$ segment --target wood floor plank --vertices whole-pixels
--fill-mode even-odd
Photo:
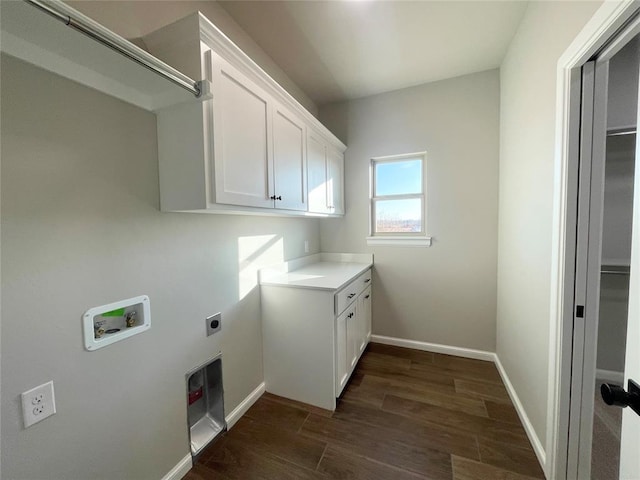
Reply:
[[[419,443],[407,442],[402,436],[390,429],[377,428],[362,424],[355,424],[332,418],[324,418],[311,414],[305,422],[300,432],[304,436],[325,442],[350,454],[375,459],[380,462],[406,470],[418,473],[428,472],[431,478],[451,480],[452,475],[450,454],[425,447]]]
[[[406,384],[413,384],[417,386],[432,386],[439,385],[447,387],[455,388],[454,377],[446,372],[435,370],[420,370],[413,368],[416,364],[412,364],[408,370],[400,370],[396,368],[377,364],[369,362],[363,357],[358,364],[356,371],[360,374],[366,375],[370,374],[381,378],[385,378],[403,382]]]
[[[216,474],[225,478],[236,479],[248,479],[299,480],[319,480],[327,478],[324,474],[290,463],[276,456],[263,454],[258,450],[253,449],[250,445],[235,436],[228,436],[217,448],[215,454],[208,459],[205,466]]]
[[[426,480],[428,477],[380,463],[365,457],[354,456],[354,455],[335,448],[329,447],[325,453],[318,467],[318,471],[327,475],[329,478],[339,480]]]
[[[411,359],[397,357],[390,355],[372,352],[362,356],[359,362],[359,366],[367,366],[376,368],[393,373],[407,371],[411,368]]]
[[[393,396],[387,395],[383,404],[383,410],[401,415],[429,424],[449,427],[457,431],[471,433],[488,439],[517,445],[526,448],[531,447],[528,438],[522,426],[460,412],[450,410],[416,401]]]
[[[497,368],[493,362],[467,358],[458,357],[450,355],[435,353],[433,365],[455,372],[458,374],[472,375],[472,378],[481,381],[502,384],[502,380]]]
[[[353,425],[353,430],[358,431],[361,427],[357,424],[363,424],[376,428],[380,433],[384,433],[388,438],[447,453],[451,453],[479,460],[476,437],[471,433],[455,431],[449,428],[433,425],[424,425],[409,418],[372,408],[366,405],[345,401],[339,403],[333,418],[347,422]]]
[[[502,383],[496,371],[496,377],[487,373],[478,373],[474,371],[466,371],[460,368],[456,369],[452,369],[434,364],[426,364],[412,363],[411,368],[410,369],[413,375],[417,376],[416,373],[421,373],[424,375],[431,374],[444,375],[456,379],[487,383],[491,385],[501,386]]]
[[[434,353],[430,352],[389,345],[375,343],[371,343],[367,348],[367,352],[383,354],[408,359],[416,363],[422,363],[431,364],[433,363]]]
[[[325,442],[312,439],[272,425],[266,425],[247,418],[243,417],[232,428],[233,438],[242,442],[257,452],[284,460],[299,466],[309,469],[314,470],[319,462],[326,447]]]
[[[366,375],[361,375],[362,378],[359,384],[348,383],[340,398],[344,400],[355,402],[360,402],[381,408],[386,391],[379,383],[365,382]]]
[[[453,476],[453,480],[535,480],[535,477],[520,474],[502,469],[491,465],[452,455]]]
[[[209,468],[202,463],[196,463],[183,478],[182,480],[224,480],[233,480],[232,478],[225,475]]]
[[[331,417],[333,413],[332,411],[324,409],[311,405],[306,404],[298,401],[275,395],[266,391],[261,398],[264,398],[273,402],[277,402],[282,404],[287,405],[304,410],[310,413],[313,413],[320,416]]]
[[[490,418],[502,421],[519,425],[521,424],[519,417],[515,408],[510,404],[485,400],[484,403],[486,407],[488,414]]]
[[[270,425],[274,425],[278,427],[296,432],[302,425],[309,414],[309,412],[298,407],[278,402],[262,397],[246,412],[245,416],[258,422]]]
[[[441,407],[450,410],[462,411],[473,415],[487,417],[489,417],[485,404],[482,400],[461,395],[443,388],[406,385],[399,382],[387,381],[387,386],[383,387],[385,394],[393,395],[399,397],[418,401]],[[370,385],[371,380],[369,375],[365,375],[362,383],[365,388]]]
[[[482,463],[489,464],[505,470],[532,476],[536,478],[544,478],[544,474],[534,453],[531,448],[523,448],[508,444],[492,441],[485,438],[479,438],[479,450]]]
[[[493,384],[482,382],[467,380],[455,379],[455,385],[456,391],[474,397],[486,400],[510,404],[511,401],[506,389],[503,385]]]

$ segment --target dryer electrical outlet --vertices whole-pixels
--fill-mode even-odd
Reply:
[[[221,313],[217,313],[213,315],[206,318],[206,325],[207,337],[221,330]]]
[[[21,394],[22,407],[23,413],[24,427],[27,428],[36,423],[56,413],[54,390],[52,380],[46,383],[32,389]]]

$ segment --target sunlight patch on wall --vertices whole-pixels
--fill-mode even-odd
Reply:
[[[284,249],[283,238],[279,235],[257,235],[257,236],[238,237],[238,249],[239,283],[238,287],[239,295],[239,300],[241,300],[258,286],[258,270],[264,267],[284,262]]]

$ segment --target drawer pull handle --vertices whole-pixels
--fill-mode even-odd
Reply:
[[[354,293],[350,294],[346,297],[349,299],[353,298],[353,296],[354,298],[356,294]]]
[[[366,295],[365,298],[365,299],[369,299],[370,297],[370,295]]]
[[[369,279],[367,279],[363,282],[366,283],[367,283],[371,281],[370,277]]]
[[[348,316],[348,318],[352,318],[354,314],[352,313],[351,312]]]

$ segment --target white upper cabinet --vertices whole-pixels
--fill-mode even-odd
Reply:
[[[332,148],[328,148],[327,153],[327,199],[329,212],[333,214],[340,215],[344,214],[344,156],[343,152],[336,150]]]
[[[215,199],[216,203],[257,207],[273,207],[272,194],[273,190],[272,145],[271,125],[269,121],[271,114],[271,100],[265,92],[220,57],[214,53],[212,57],[213,131],[215,178]]]
[[[342,152],[336,149],[321,136],[310,130],[307,137],[307,159],[309,212],[321,214],[340,215],[344,214],[344,157]]]
[[[167,211],[211,212],[292,215],[340,215],[344,213],[342,194],[344,145],[314,117],[199,12],[144,37],[145,44],[154,55],[195,77],[210,82],[210,97],[202,102],[170,107],[157,111],[161,210]],[[308,131],[315,131],[315,143],[310,143]]]
[[[307,166],[305,146],[305,125],[299,118],[285,108],[277,105],[273,112],[273,134],[274,184],[273,197],[275,201],[275,208],[292,210],[307,211]]]
[[[310,130],[307,139],[307,164],[308,206],[309,212],[318,213],[330,213],[328,196],[327,181],[328,166],[327,164],[326,145],[322,138]]]

